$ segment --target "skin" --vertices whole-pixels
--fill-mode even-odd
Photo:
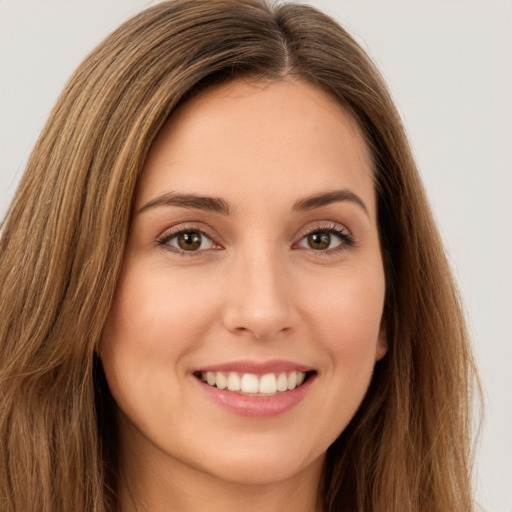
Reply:
[[[225,511],[318,511],[317,494],[327,448],[347,426],[366,393],[376,361],[384,356],[387,349],[382,321],[385,285],[377,222],[375,193],[367,150],[356,123],[338,103],[314,86],[293,79],[276,82],[254,83],[231,82],[206,91],[184,105],[168,120],[151,149],[138,187],[132,224],[119,284],[100,347],[100,354],[111,392],[119,408],[121,451],[121,510]],[[198,368],[240,360],[263,361],[279,358],[312,367],[317,372],[303,400],[287,412],[271,418],[242,417],[219,406],[202,390],[194,373]],[[222,199],[229,206],[230,214],[177,205],[149,204],[167,193],[198,195]],[[355,195],[310,209],[294,210],[294,205],[308,196],[346,189]],[[200,249],[180,252],[178,238],[168,238],[178,230],[203,230]],[[332,232],[327,250],[311,247],[309,233],[325,234],[332,226],[353,238],[353,245]]]

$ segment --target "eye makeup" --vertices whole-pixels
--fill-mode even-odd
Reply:
[[[164,232],[156,241],[157,245],[180,256],[199,256],[214,250],[222,250],[223,246],[217,242],[215,237],[195,223],[178,225]],[[349,230],[338,223],[330,222],[319,224],[304,230],[299,236],[299,240],[292,245],[292,249],[311,251],[316,254],[323,255],[333,255],[355,246],[355,241]]]
[[[338,253],[354,246],[355,242],[354,238],[348,229],[338,223],[331,222],[323,224],[315,225],[313,228],[309,227],[300,236],[300,240],[293,247],[310,250],[323,255],[329,255]],[[333,238],[338,238],[338,243],[334,242]]]

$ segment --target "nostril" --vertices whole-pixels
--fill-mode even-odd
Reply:
[[[251,328],[245,327],[238,327],[234,329],[234,332],[239,335],[248,335],[258,340],[263,340],[261,341],[272,339],[287,333],[293,329],[290,327],[274,328],[270,327],[272,326],[264,327],[255,326]]]

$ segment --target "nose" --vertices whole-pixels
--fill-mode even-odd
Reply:
[[[298,316],[294,307],[292,284],[286,264],[275,252],[267,250],[251,255],[240,255],[235,261],[229,272],[228,286],[223,311],[223,322],[226,329],[232,333],[241,336],[248,336],[260,340],[266,340],[275,339],[293,330],[296,324]]]

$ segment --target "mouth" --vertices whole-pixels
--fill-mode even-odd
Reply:
[[[196,369],[192,375],[207,397],[224,409],[236,415],[253,419],[275,418],[299,406],[311,389],[318,373],[315,369],[291,361],[281,360],[255,361],[247,360],[238,360]]]
[[[229,371],[219,371],[209,370],[207,371],[198,371],[194,373],[195,377],[207,385],[220,390],[225,390],[245,396],[256,397],[270,397],[289,392],[294,390],[304,385],[316,372],[312,370],[308,371],[293,370],[287,371],[260,373]]]

